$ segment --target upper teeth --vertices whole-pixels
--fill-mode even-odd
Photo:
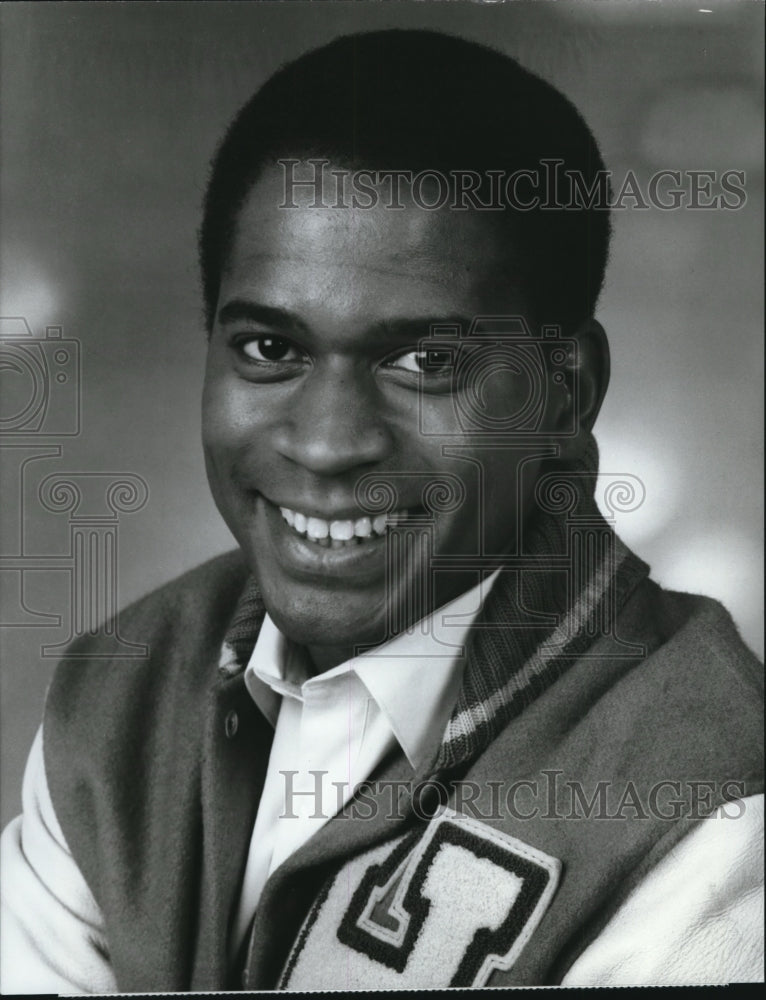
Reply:
[[[394,525],[407,516],[407,511],[403,510],[379,515],[372,519],[366,516],[353,520],[337,520],[329,521],[315,517],[310,517],[285,507],[279,507],[284,520],[300,534],[307,534],[309,538],[319,540],[328,538],[339,541],[346,541],[356,538],[367,538],[373,535],[384,535],[387,526]]]

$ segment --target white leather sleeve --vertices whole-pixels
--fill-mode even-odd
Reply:
[[[599,936],[577,959],[561,982],[566,986],[693,985],[757,982],[764,980],[763,837],[764,799],[761,794],[725,805],[677,844],[630,895]]]
[[[26,767],[22,793],[23,813],[7,826],[0,840],[0,989],[1,993],[104,993],[117,991],[116,982],[110,965],[100,911],[80,871],[70,853],[54,811],[47,784],[43,759],[42,734],[40,729],[35,738]]]

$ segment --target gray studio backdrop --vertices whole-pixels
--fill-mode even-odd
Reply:
[[[747,640],[761,650],[761,445],[762,93],[763,15],[761,3],[585,2],[578,3],[320,3],[4,4],[2,8],[2,231],[3,527],[0,572],[2,584],[2,823],[19,811],[22,770],[60,644],[104,614],[233,544],[207,493],[199,438],[199,400],[205,350],[195,259],[195,232],[210,152],[235,108],[284,60],[344,32],[388,26],[435,27],[499,46],[562,88],[579,106],[602,144],[607,164],[618,178],[631,169],[643,185],[659,169],[745,171],[746,203],[735,210],[635,208],[616,213],[613,259],[599,314],[613,345],[613,381],[598,427],[603,470],[638,475],[647,489],[642,506],[618,517],[618,529],[665,585],[714,595],[727,603]],[[91,575],[100,567],[114,575],[116,595]]]

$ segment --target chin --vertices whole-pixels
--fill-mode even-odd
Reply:
[[[385,599],[381,596],[376,599],[372,594],[344,594],[337,591],[311,587],[273,588],[265,581],[259,584],[266,609],[279,630],[290,640],[306,647],[353,647],[359,645],[375,645],[385,640],[387,615]]]

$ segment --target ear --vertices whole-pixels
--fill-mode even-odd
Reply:
[[[591,317],[581,325],[570,339],[574,344],[566,380],[566,396],[559,414],[557,429],[562,432],[562,437],[558,439],[561,459],[578,457],[595,423],[608,387],[610,375],[610,354],[607,336],[601,324]]]

